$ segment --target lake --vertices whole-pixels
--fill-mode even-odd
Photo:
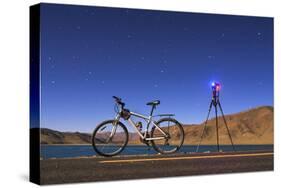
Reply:
[[[96,155],[96,154],[91,145],[41,145],[41,156],[43,159],[56,158],[67,158],[71,157],[90,156]],[[122,151],[120,155],[136,155],[151,154],[155,154],[157,153],[151,146],[149,151],[147,146],[139,145],[129,145]],[[254,151],[269,150],[273,150],[273,145],[235,145],[236,152],[237,151]],[[215,145],[201,145],[199,151],[200,152],[213,152],[217,151],[217,146]],[[195,152],[197,146],[195,145],[185,145],[177,152],[186,153]],[[232,146],[226,145],[221,145],[220,148],[223,151],[232,151]]]

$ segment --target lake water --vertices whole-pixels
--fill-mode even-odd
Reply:
[[[41,156],[43,159],[54,158],[67,158],[71,157],[90,156],[96,155],[96,154],[91,145],[65,145],[67,146],[59,145],[41,145]],[[151,147],[150,147],[139,145],[135,146],[128,146],[122,151],[120,155],[135,155],[152,154],[156,154],[157,152]],[[273,150],[273,145],[235,145],[236,152],[237,151],[254,151],[269,150]],[[207,151],[213,152],[217,151],[217,146],[215,145],[201,145],[199,151],[200,152],[209,152]],[[177,152],[186,153],[195,152],[197,146],[195,145],[185,145]],[[223,151],[232,151],[232,146],[226,145],[221,145],[220,148]]]

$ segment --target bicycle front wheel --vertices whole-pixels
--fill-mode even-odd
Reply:
[[[94,149],[99,155],[106,156],[113,156],[119,154],[126,146],[128,142],[128,132],[126,127],[121,122],[117,122],[117,123],[113,120],[109,120],[103,122],[97,126],[93,133],[92,138],[92,145]]]
[[[153,139],[151,142],[155,150],[163,154],[169,153],[173,153],[179,150],[182,145],[184,141],[184,131],[182,126],[177,120],[170,118],[162,118],[164,119],[160,119],[156,124],[157,126],[158,127],[154,126],[151,131],[151,136]]]

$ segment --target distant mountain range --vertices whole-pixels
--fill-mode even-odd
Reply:
[[[225,116],[234,144],[273,144],[273,107],[269,106],[262,106],[245,111]],[[41,144],[91,144],[91,133],[69,132],[61,132],[45,128],[41,128]],[[200,124],[191,124],[193,125],[185,124],[183,125],[185,134],[185,139],[184,144],[198,144],[204,125],[204,121]],[[206,129],[202,142],[202,144],[216,144],[216,133],[215,118],[209,120]],[[231,144],[225,127],[223,121],[222,117],[218,117],[219,124],[219,128],[220,144]],[[137,133],[130,133],[129,138],[129,144],[141,144]]]

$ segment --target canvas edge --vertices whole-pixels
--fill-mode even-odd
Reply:
[[[40,184],[40,4],[36,4],[29,7],[29,33],[30,37],[29,41],[30,55],[30,64],[29,68],[30,72],[29,74],[30,88],[29,87],[30,95],[30,121],[30,126],[29,145],[30,149],[29,150],[30,155],[29,160],[29,181],[36,184]]]

